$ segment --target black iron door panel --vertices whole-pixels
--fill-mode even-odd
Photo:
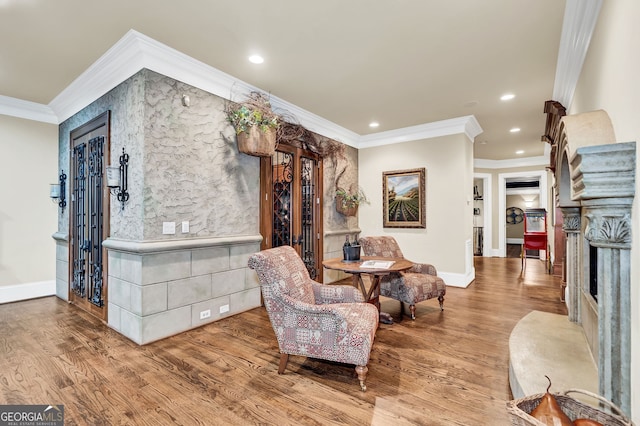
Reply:
[[[101,244],[108,234],[108,190],[105,186],[105,156],[108,152],[108,114],[104,114],[85,125],[71,132],[72,149],[71,156],[72,179],[71,186],[70,233],[70,283],[69,300],[73,303],[101,318],[106,320],[106,293],[105,252]]]

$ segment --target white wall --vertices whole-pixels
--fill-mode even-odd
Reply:
[[[0,157],[0,235],[0,303],[17,300],[55,294],[55,264],[56,258],[55,243],[51,236],[57,229],[57,204],[52,203],[49,197],[49,184],[57,182],[59,173],[57,165],[58,160],[57,129],[56,125],[0,115],[0,144],[3,153]]]
[[[401,247],[405,257],[413,261],[433,264],[448,285],[466,286],[474,279],[472,258],[473,206],[473,183],[472,144],[466,136],[461,134],[377,147],[360,149],[358,153],[359,173],[359,183],[370,200],[370,204],[361,205],[359,209],[359,224],[363,235],[390,235],[395,237]],[[410,169],[426,167],[426,228],[383,228],[382,172]]]
[[[603,1],[601,11],[575,94],[572,105],[568,105],[568,115],[602,109],[610,116],[618,142],[640,141],[640,80],[637,73],[640,68],[640,27],[637,22],[640,15],[640,3],[636,0]],[[631,385],[631,396],[632,418],[636,424],[640,424],[640,285],[640,257],[638,253],[640,246],[640,176],[636,167],[636,194],[632,213],[631,294],[631,322],[632,326],[631,347],[632,370]],[[640,164],[639,146],[636,146],[636,165]]]

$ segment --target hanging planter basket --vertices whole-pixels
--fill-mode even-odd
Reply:
[[[233,125],[237,136],[237,142],[239,151],[246,154],[254,156],[265,157],[271,156],[275,151],[277,140],[276,133],[280,125],[281,117],[272,110],[268,97],[260,92],[251,92],[245,101],[238,104],[233,104],[229,103],[225,108],[225,112],[227,116],[227,121]]]
[[[341,195],[337,195],[335,199],[336,203],[336,211],[346,216],[356,216],[357,214],[358,208],[357,204],[349,206],[350,205],[345,205],[344,201],[344,197]]]
[[[238,148],[240,152],[250,155],[262,157],[269,157],[275,152],[276,146],[276,128],[269,128],[264,131],[257,126],[253,126],[249,128],[248,133],[243,131],[237,135]]]

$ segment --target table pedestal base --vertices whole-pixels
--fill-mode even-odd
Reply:
[[[393,320],[390,314],[385,312],[380,311],[379,292],[380,276],[374,275],[371,278],[371,287],[367,293],[361,274],[353,274],[352,278],[353,286],[357,288],[359,287],[365,298],[366,302],[370,303],[376,306],[379,312],[379,322],[385,324],[393,324]]]
[[[380,312],[380,292],[381,278],[388,275],[401,272],[410,269],[413,265],[413,263],[403,258],[371,257],[361,257],[361,262],[346,262],[341,258],[336,258],[323,261],[323,266],[328,269],[336,270],[351,274],[353,286],[361,291],[364,301],[375,305],[379,313],[379,323],[386,324],[393,324],[393,319],[388,313]],[[391,262],[387,267],[377,268],[360,268],[363,262],[368,260],[382,260],[386,262]],[[365,286],[362,277],[362,273],[369,275],[372,282],[368,290]]]

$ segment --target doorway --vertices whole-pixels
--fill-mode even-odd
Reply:
[[[107,322],[107,295],[106,250],[102,246],[103,241],[109,232],[109,191],[104,183],[105,163],[105,153],[109,153],[109,131],[110,115],[108,111],[72,131],[70,136],[71,166],[71,201],[69,235],[70,248],[69,277],[69,301],[102,320]]]
[[[507,181],[525,180],[538,182],[538,189],[535,191],[538,197],[538,204],[540,208],[547,209],[548,205],[547,186],[547,170],[539,170],[539,171],[504,173],[498,174],[498,220],[498,257],[507,257],[507,234],[506,230],[507,222],[507,207],[511,207],[507,205]]]
[[[474,173],[474,204],[473,208],[474,215],[473,219],[474,233],[474,255],[478,256],[493,257],[492,242],[492,202],[493,204],[491,180],[492,175],[487,173]]]
[[[294,247],[302,259],[312,279],[322,282],[322,249],[323,245],[322,208],[322,159],[319,155],[301,148],[280,144],[273,156],[261,158],[261,221],[260,228],[263,238],[261,249],[265,249],[287,245]]]

